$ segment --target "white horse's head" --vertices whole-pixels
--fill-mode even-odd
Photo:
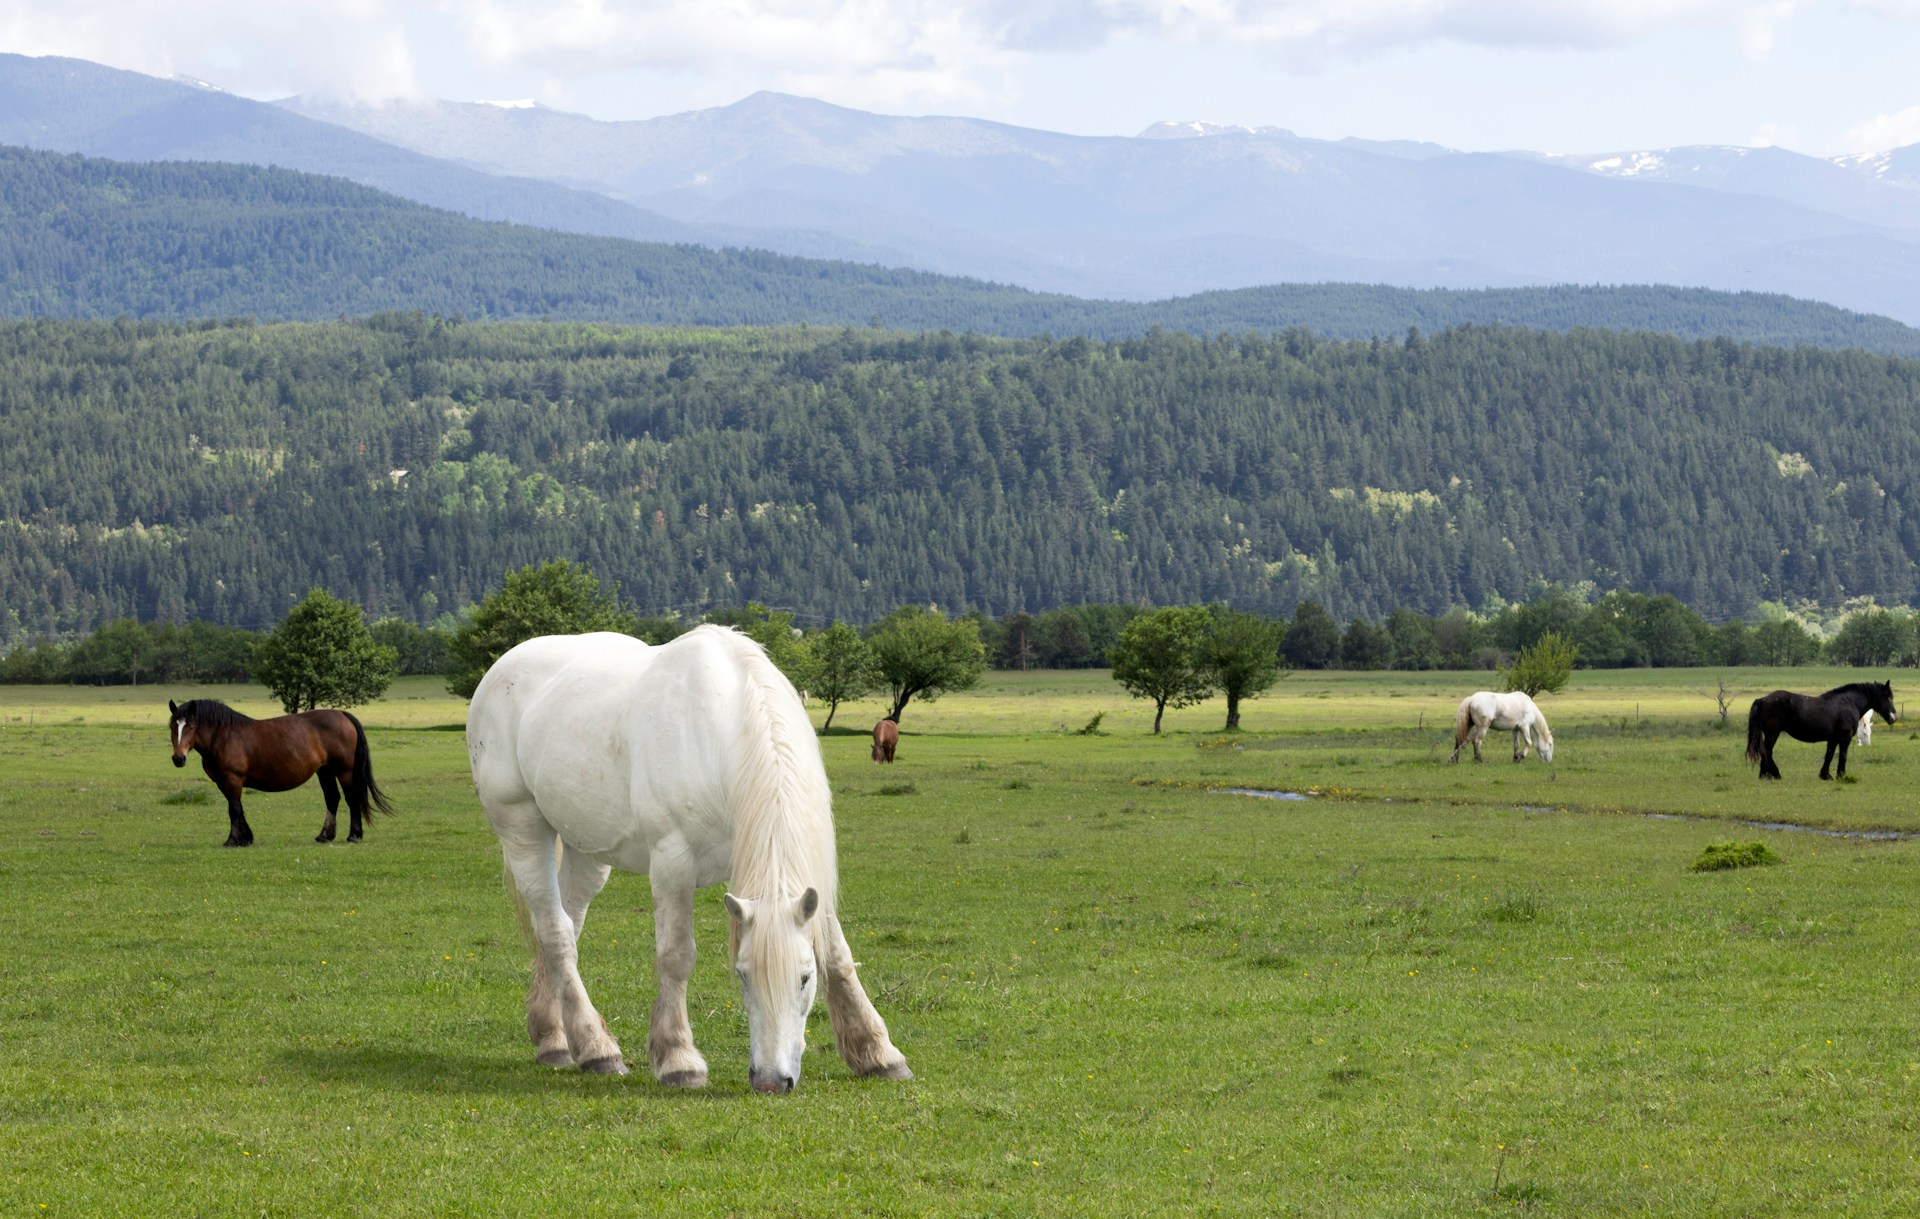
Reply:
[[[820,905],[817,892],[810,887],[799,898],[743,899],[730,893],[724,898],[731,929],[732,966],[741,985],[750,1038],[750,1083],[758,1093],[790,1092],[800,1078],[806,1035],[806,1021],[814,1003],[818,981],[811,922]]]
[[[1538,741],[1538,750],[1541,760],[1548,763],[1553,762],[1554,750],[1554,740],[1543,719],[1540,723],[1540,729]]]

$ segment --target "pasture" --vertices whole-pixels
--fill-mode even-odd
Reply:
[[[1485,674],[1296,674],[1244,708],[1245,732],[1220,735],[1221,702],[1169,713],[1165,734],[1102,673],[993,674],[981,690],[907,707],[896,765],[868,760],[877,700],[842,707],[825,742],[839,829],[843,919],[868,990],[918,1077],[905,1084],[850,1079],[816,1010],[804,1079],[788,1097],[752,1095],[718,889],[700,894],[690,1011],[714,1081],[700,1093],[659,1088],[639,1060],[654,983],[646,880],[617,873],[593,909],[581,943],[581,972],[637,1070],[615,1079],[536,1066],[521,1018],[527,960],[457,731],[465,706],[422,678],[364,709],[378,781],[402,812],[371,821],[365,844],[318,846],[319,790],[247,797],[256,846],[224,851],[225,811],[204,776],[169,764],[165,700],[207,696],[273,714],[259,689],[0,688],[0,1213],[35,1215],[1029,1215],[1905,1215],[1920,1192],[1919,843],[1742,827],[1739,818],[1835,828],[1920,831],[1920,747],[1903,721],[1851,755],[1851,783],[1818,783],[1819,748],[1782,741],[1783,782],[1761,785],[1743,759],[1745,703],[1775,685],[1816,692],[1860,673],[1733,670],[1734,724],[1716,728],[1715,671],[1587,673],[1541,703],[1557,738],[1556,764],[1510,764],[1504,735],[1489,736],[1487,764],[1447,766],[1454,706]],[[1762,839],[1781,864],[1698,874],[1688,867],[1710,842]],[[1228,786],[1302,793],[1298,801],[1218,794]]]

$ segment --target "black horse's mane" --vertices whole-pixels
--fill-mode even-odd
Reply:
[[[1885,683],[1869,682],[1852,682],[1825,692],[1818,697],[1825,699],[1830,699],[1837,695],[1858,693],[1871,696],[1876,695]]]
[[[216,730],[255,722],[252,718],[217,700],[209,699],[195,699],[179,708],[183,717],[193,719],[197,725]]]

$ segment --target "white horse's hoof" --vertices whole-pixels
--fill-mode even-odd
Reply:
[[[581,1064],[581,1071],[589,1073],[607,1075],[627,1075],[629,1070],[622,1057],[616,1054],[611,1056],[597,1059]]]
[[[914,1075],[903,1058],[895,1063],[879,1066],[863,1074],[863,1078],[877,1079],[893,1081],[903,1081],[912,1080]]]
[[[695,1089],[707,1086],[708,1076],[705,1070],[690,1069],[666,1073],[657,1078],[663,1086],[679,1088]]]
[[[537,1054],[536,1060],[540,1065],[552,1067],[569,1067],[574,1065],[573,1057],[565,1048],[554,1050],[545,1050]]]

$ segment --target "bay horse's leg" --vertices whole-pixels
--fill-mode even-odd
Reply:
[[[575,929],[563,906],[554,833],[542,824],[531,840],[502,841],[503,853],[536,950],[535,977],[528,994],[528,1028],[539,1049],[539,1060],[557,1065],[569,1060],[594,1073],[625,1073],[626,1069],[619,1047],[589,999],[577,969],[577,942]],[[561,1039],[555,1036],[555,1024],[564,1035],[565,1061],[554,1057]]]
[[[687,985],[695,965],[696,949],[693,931],[694,879],[685,867],[656,861],[649,874],[654,908],[658,994],[650,1016],[649,1057],[656,1078],[663,1084],[679,1087],[704,1087],[708,1081],[708,1066],[694,1044],[686,1004]]]
[[[230,833],[223,847],[245,847],[253,844],[253,834],[245,816],[241,798],[242,786],[237,780],[226,780],[219,785],[227,799],[230,822]]]
[[[902,1080],[913,1078],[903,1054],[892,1044],[885,1025],[858,981],[855,961],[836,917],[826,918],[821,938],[826,953],[820,963],[826,985],[826,999],[838,1054],[856,1075]]]
[[[340,786],[330,771],[323,769],[317,773],[326,806],[326,815],[320,831],[314,840],[318,843],[331,843],[336,837],[336,815],[340,800]],[[359,836],[358,813],[354,817],[352,840],[357,840]]]

